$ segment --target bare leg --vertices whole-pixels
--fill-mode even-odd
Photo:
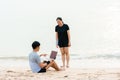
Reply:
[[[55,63],[51,62],[46,66],[46,70],[54,64]]]
[[[60,69],[56,63],[54,62],[56,61],[53,61],[53,65],[50,67],[53,67],[56,71],[60,71]]]
[[[61,53],[62,57],[63,67],[65,67],[65,53],[63,48],[60,48]]]
[[[51,61],[50,64],[47,65],[46,70],[50,67],[54,68],[56,71],[60,71],[60,69],[55,62],[56,61]]]
[[[66,57],[67,64],[66,65],[67,69],[69,66],[69,62],[70,58],[69,51],[69,47],[65,47],[64,49]]]

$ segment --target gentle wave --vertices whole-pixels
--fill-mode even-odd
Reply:
[[[70,58],[75,60],[86,59],[101,59],[99,58],[108,59],[114,59],[112,58],[116,59],[120,59],[120,55],[113,55],[109,54],[103,55],[98,55],[86,56],[82,56],[79,54],[72,54],[71,53]],[[22,56],[20,57],[0,57],[0,59],[13,59],[20,60],[18,59],[22,60],[20,59],[24,60],[28,60],[28,56]],[[61,59],[61,55],[58,55],[57,58],[57,60]]]

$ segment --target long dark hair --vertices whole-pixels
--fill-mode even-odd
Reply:
[[[56,22],[58,20],[62,21],[63,25],[64,23],[61,17],[57,17]]]

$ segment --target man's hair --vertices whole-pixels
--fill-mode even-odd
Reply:
[[[34,41],[32,44],[32,48],[35,49],[40,46],[40,43],[38,41]]]

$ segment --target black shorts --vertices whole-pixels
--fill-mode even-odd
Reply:
[[[43,69],[42,67],[40,71],[38,71],[38,73],[42,73],[46,72],[46,65]],[[51,62],[49,61],[45,61],[43,62],[48,64],[47,65]]]
[[[61,42],[59,42],[58,45],[60,48],[63,47],[68,47],[68,43],[63,42],[65,43]]]
[[[39,73],[43,73],[47,71],[45,70],[47,69],[43,68],[39,71],[37,72]]]

